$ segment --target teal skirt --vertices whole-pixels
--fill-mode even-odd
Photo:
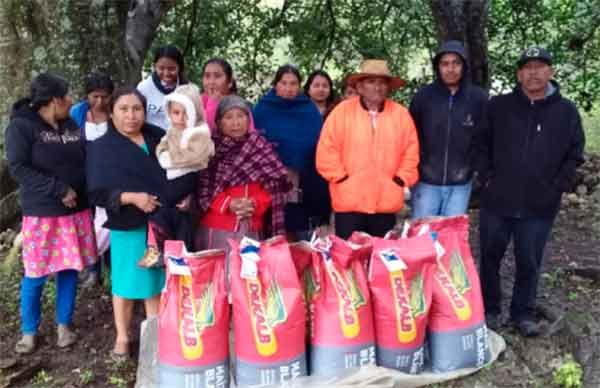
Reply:
[[[116,230],[110,230],[111,274],[112,294],[127,299],[145,299],[150,298],[159,294],[164,286],[165,278],[164,268],[151,268],[149,269],[140,267],[136,264],[144,254],[147,244],[147,225],[131,230],[124,231]]]

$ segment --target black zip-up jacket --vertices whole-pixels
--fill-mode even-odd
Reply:
[[[163,129],[145,122],[141,130],[148,152],[144,152],[141,147],[125,137],[109,122],[107,133],[95,141],[87,143],[87,157],[86,164],[89,195],[92,204],[106,208],[108,219],[103,226],[112,230],[128,230],[138,227],[147,223],[150,215],[143,212],[134,205],[122,205],[120,199],[122,192],[145,192],[157,196],[163,207],[168,208],[175,208],[176,204],[187,195],[195,191],[197,174],[189,173],[173,180],[167,180],[165,171],[160,165],[156,157],[155,150],[164,133]]]
[[[445,42],[437,53],[432,62],[433,68],[436,75],[436,80],[420,89],[412,99],[409,109],[415,123],[419,139],[420,156],[419,171],[420,181],[434,185],[457,185],[467,183],[472,177],[477,138],[480,128],[488,98],[486,91],[479,87],[471,84],[468,80],[468,63],[466,54],[462,45],[455,41]],[[449,88],[444,84],[439,73],[439,62],[442,56],[447,53],[456,53],[463,61],[463,74],[459,88],[453,96]]]
[[[576,107],[572,102],[561,96],[558,85],[553,81],[554,92],[543,99],[532,101],[525,95],[518,84],[512,93],[493,97],[489,103],[487,124],[479,151],[478,168],[484,187],[482,194],[482,207],[497,215],[513,217],[554,217],[559,207],[562,193],[571,189],[574,181],[576,167],[583,162],[583,152],[585,140],[580,117]]]
[[[85,168],[85,146],[79,128],[70,118],[58,122],[59,128],[55,129],[43,120],[41,116],[29,107],[29,100],[23,99],[14,105],[10,122],[5,133],[5,145],[10,175],[18,182],[20,199],[23,215],[28,216],[61,216],[75,213],[88,208],[88,204],[85,185],[86,181]],[[77,193],[76,208],[68,208],[62,203],[62,199],[66,194],[70,186]]]
[[[482,88],[463,82],[457,92],[453,96],[449,90],[440,80],[436,81],[424,87],[414,96],[409,109],[415,123],[419,137],[420,153],[419,173],[420,181],[434,185],[455,185],[467,183],[472,177],[476,144],[488,97],[486,92]]]

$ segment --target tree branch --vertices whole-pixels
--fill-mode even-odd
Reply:
[[[167,12],[171,8],[175,5],[175,0],[130,0],[125,33],[125,45],[127,52],[130,66],[129,73],[129,82],[137,82],[139,79],[139,74],[144,62],[146,53],[150,46],[160,22]]]
[[[197,0],[193,0],[192,6],[192,10],[190,18],[187,34],[185,48],[184,46],[183,52],[184,58],[192,44],[192,40],[193,32],[195,29],[197,22],[197,8],[198,2]]]
[[[326,0],[326,6],[328,14],[331,20],[331,26],[330,33],[328,39],[328,47],[321,61],[320,66],[321,70],[325,65],[326,61],[331,57],[333,50],[333,44],[335,40],[336,31],[337,27],[337,23],[334,9],[332,0]]]

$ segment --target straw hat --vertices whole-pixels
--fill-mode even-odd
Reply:
[[[386,61],[377,59],[366,59],[361,64],[358,73],[350,74],[347,78],[347,83],[354,86],[359,81],[364,78],[371,77],[382,77],[388,80],[390,88],[390,90],[396,90],[404,86],[407,83],[402,79],[398,77],[392,76]]]

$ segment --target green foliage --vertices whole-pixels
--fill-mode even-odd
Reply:
[[[94,372],[90,369],[84,369],[82,370],[78,368],[74,370],[73,371],[73,372],[78,374],[79,376],[79,380],[82,385],[88,385],[94,381],[95,377]]]
[[[515,64],[521,51],[528,46],[540,45],[549,49],[554,57],[556,77],[561,84],[563,93],[574,100],[584,111],[590,111],[600,95],[600,10],[597,0],[528,0],[524,1],[506,0],[494,0],[491,7],[488,26],[489,40],[489,56],[490,72],[493,78],[492,88],[494,93],[505,90],[515,83]]]
[[[277,7],[255,0],[217,1],[187,0],[179,2],[169,13],[159,28],[159,32],[153,44],[154,48],[167,43],[174,43],[185,52],[187,72],[192,81],[200,83],[202,65],[210,57],[221,56],[230,61],[234,67],[236,78],[242,94],[251,99],[255,99],[267,89],[277,67],[285,63],[295,63],[305,75],[317,68],[326,69],[335,79],[340,79],[346,74],[355,71],[363,57],[382,57],[389,61],[392,72],[404,76],[410,66],[416,66],[411,53],[432,49],[435,44],[433,26],[429,9],[419,0],[406,0],[401,3],[384,1],[358,2],[352,0],[326,1],[285,1]],[[425,81],[422,75],[411,79],[403,95],[406,100],[418,84]],[[151,54],[147,58],[147,71],[150,67]]]
[[[153,47],[172,42],[184,50],[190,78],[199,84],[202,64],[211,56],[221,56],[232,62],[242,94],[253,100],[266,90],[277,66],[289,62],[297,64],[305,75],[317,68],[323,68],[339,81],[346,73],[354,72],[363,57],[380,57],[388,60],[393,73],[407,79],[408,84],[396,97],[406,103],[418,86],[432,79],[430,60],[437,46],[436,30],[430,9],[425,2],[418,0],[393,1],[317,0],[294,1],[226,0],[181,0],[170,12],[159,28]],[[565,94],[576,101],[583,110],[590,110],[600,95],[600,10],[596,0],[490,0],[490,14],[488,20],[489,62],[493,94],[508,91],[515,83],[516,60],[523,49],[534,44],[544,45],[554,53],[558,79]]]
[[[583,371],[581,366],[569,353],[565,358],[560,366],[554,371],[553,376],[553,384],[565,388],[581,388],[583,385],[582,381],[583,375]]]
[[[19,322],[19,297],[20,293],[21,271],[22,265],[18,268],[13,268],[9,271],[4,270],[0,270],[0,289],[4,290],[0,294],[0,315],[9,318],[2,321],[3,327],[9,329],[11,328],[18,332]]]
[[[560,268],[556,268],[550,272],[546,272],[541,275],[542,278],[546,280],[549,287],[552,288],[558,288],[563,286],[564,280],[566,276],[565,271]]]
[[[119,388],[123,388],[127,387],[127,380],[126,380],[123,378],[118,376],[110,375],[109,378],[108,382],[111,386],[115,386]]]
[[[34,377],[31,382],[31,384],[35,387],[48,387],[52,381],[54,379],[43,369],[41,369]]]
[[[55,307],[56,301],[56,294],[57,292],[55,279],[50,279],[52,280],[47,281],[46,285],[45,285],[42,297],[42,302],[43,310],[47,311],[51,310],[54,305]]]
[[[585,132],[586,138],[586,151],[596,153],[600,152],[600,109],[596,107],[596,109],[590,112],[583,115],[583,124]]]

